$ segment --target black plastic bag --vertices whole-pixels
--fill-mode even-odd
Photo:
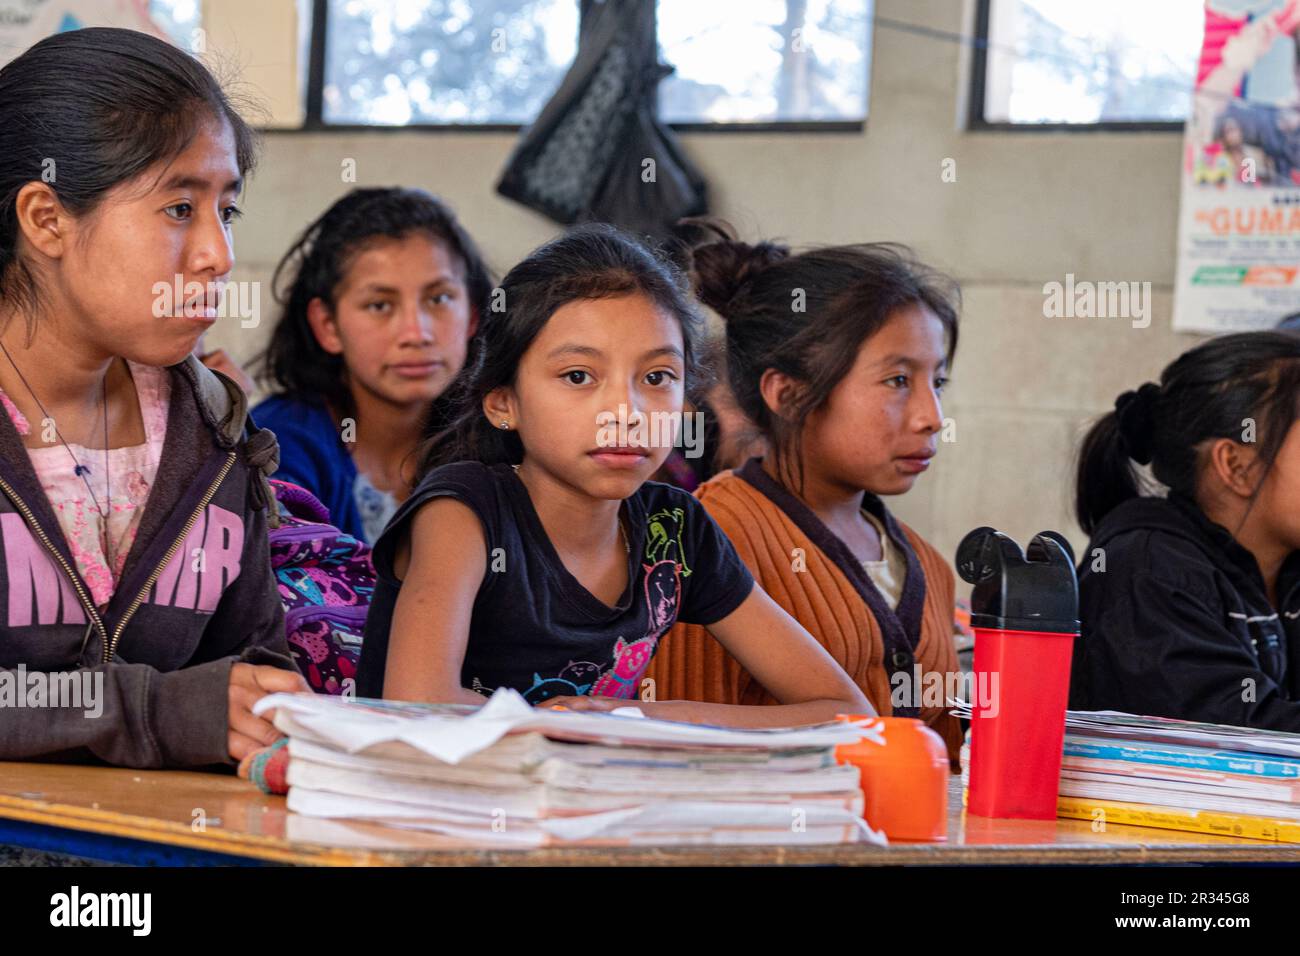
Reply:
[[[558,90],[521,137],[498,184],[497,192],[566,225],[586,221],[603,221],[662,240],[669,237],[678,218],[707,213],[706,183],[686,157],[671,131],[656,119],[657,84],[672,70],[658,62],[654,3],[649,0],[582,0],[579,51]]]

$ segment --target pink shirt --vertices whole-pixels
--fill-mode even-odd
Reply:
[[[144,444],[108,450],[108,472],[106,476],[104,449],[92,449],[68,442],[78,461],[91,470],[84,478],[76,474],[73,458],[56,437],[50,445],[27,449],[34,471],[52,506],[81,576],[89,586],[93,602],[102,608],[110,600],[135,536],[159,463],[166,432],[171,387],[168,369],[128,363],[139,399],[146,440]],[[1,389],[0,401],[20,435],[29,435],[32,426]],[[111,566],[101,543],[101,509],[108,508],[107,534],[112,558]],[[99,508],[87,488],[87,480],[98,500]]]

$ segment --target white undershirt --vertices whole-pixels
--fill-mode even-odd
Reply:
[[[885,598],[890,608],[896,610],[901,598],[907,567],[905,555],[892,544],[883,525],[874,515],[863,509],[862,514],[877,531],[880,541],[881,559],[874,561],[862,561],[861,563],[869,578]]]

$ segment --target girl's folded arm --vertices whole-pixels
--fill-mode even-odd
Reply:
[[[482,695],[461,686],[460,678],[466,650],[475,598],[486,572],[486,539],[477,515],[466,505],[452,498],[437,498],[420,508],[411,519],[409,536],[394,555],[394,574],[403,582],[393,612],[383,691],[384,698],[439,703],[484,703]]]
[[[756,583],[749,595],[731,614],[707,626],[711,633],[780,704],[768,706],[754,706],[675,701],[636,703],[649,717],[740,727],[780,727],[825,722],[840,714],[875,715],[875,711],[861,690],[816,640]]]

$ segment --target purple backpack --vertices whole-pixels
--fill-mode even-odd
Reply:
[[[312,493],[298,485],[272,478],[281,523],[269,532],[271,561],[285,611],[287,639],[294,659],[313,691],[323,694],[352,696],[366,617],[374,591],[375,575],[369,545],[329,524],[329,511]]]

